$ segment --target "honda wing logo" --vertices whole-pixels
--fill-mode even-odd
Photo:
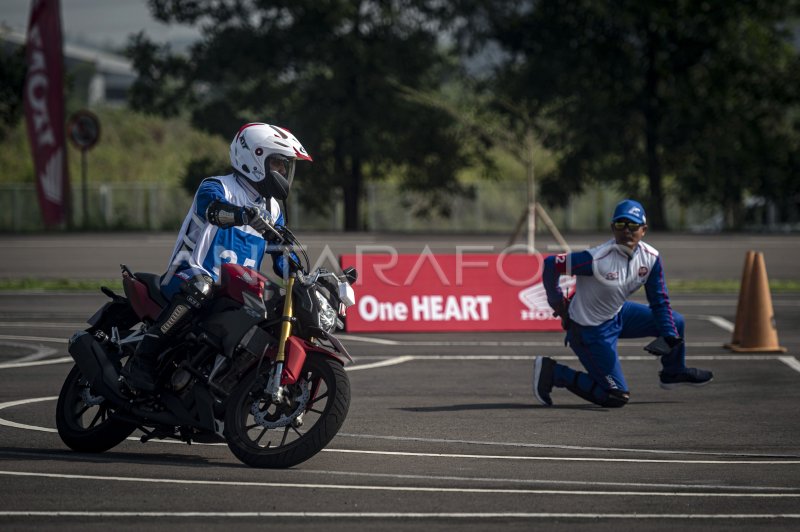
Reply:
[[[44,196],[49,201],[56,204],[61,204],[62,200],[62,187],[63,149],[58,149],[46,164],[44,173],[40,175],[40,182]]]
[[[521,321],[558,319],[553,317],[552,310],[547,301],[547,295],[544,287],[542,283],[538,283],[520,291],[518,296],[520,300],[527,308],[521,311]],[[575,286],[575,280],[573,277],[563,277],[560,283],[562,291],[566,294]]]
[[[256,279],[246,271],[243,271],[238,277],[242,280],[249,285],[253,285],[256,283]]]

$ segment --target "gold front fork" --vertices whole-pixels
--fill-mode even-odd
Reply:
[[[270,396],[274,404],[281,404],[283,401],[283,389],[280,384],[285,358],[286,343],[291,333],[291,320],[293,316],[292,294],[295,277],[290,275],[287,283],[283,314],[283,319],[276,357],[275,365],[265,391]]]
[[[291,322],[293,315],[292,295],[295,278],[294,276],[290,276],[287,283],[283,314],[283,321],[281,327],[281,332],[279,340],[276,362],[283,363],[285,359],[285,352],[286,342],[291,334],[292,327]]]

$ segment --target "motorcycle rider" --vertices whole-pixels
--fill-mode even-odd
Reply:
[[[275,273],[283,277],[287,260],[280,250],[270,251],[262,234],[270,223],[277,227],[284,225],[284,218],[277,200],[286,200],[293,180],[296,160],[313,161],[297,138],[286,129],[264,123],[247,123],[238,130],[230,146],[230,160],[233,171],[227,175],[206,178],[200,185],[179,232],[167,272],[162,276],[161,291],[170,302],[146,332],[134,355],[122,372],[129,384],[140,391],[154,391],[158,356],[169,344],[170,339],[192,320],[210,294],[213,282],[217,280],[221,263],[233,263],[259,270],[266,250],[271,254]]]

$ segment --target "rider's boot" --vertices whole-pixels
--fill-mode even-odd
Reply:
[[[122,373],[131,386],[142,391],[152,392],[156,386],[157,362],[159,354],[168,346],[170,339],[179,333],[185,326],[191,322],[197,311],[210,294],[212,280],[208,277],[200,275],[190,279],[181,286],[181,291],[175,295],[166,309],[162,311],[155,323],[148,328],[134,355]]]
[[[158,323],[148,329],[131,359],[122,372],[130,386],[140,391],[151,392],[155,390],[156,384],[157,361],[158,355],[164,343],[164,336],[161,332]]]

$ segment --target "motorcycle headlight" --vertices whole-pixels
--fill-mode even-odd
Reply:
[[[323,294],[318,291],[314,291],[319,305],[319,312],[318,316],[319,320],[319,327],[327,332],[332,331],[336,325],[336,322],[338,315],[337,311],[333,308]]]

